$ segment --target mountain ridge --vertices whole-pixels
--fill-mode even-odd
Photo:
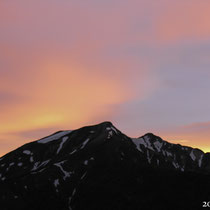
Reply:
[[[84,126],[80,128],[72,130],[61,130],[53,132],[53,133],[41,138],[37,140],[36,140],[26,143],[19,147],[17,149],[21,147],[25,145],[27,145],[31,143],[40,141],[49,137],[51,137],[55,135],[67,132],[71,133],[72,131],[76,131],[85,128],[89,128],[97,126],[111,126],[118,130],[118,132],[122,132],[116,128],[111,121],[105,121],[98,124],[88,125],[89,126]],[[179,145],[183,147],[186,147],[196,149],[201,151],[205,154],[206,154],[210,153],[210,152],[204,152],[202,149],[185,145],[183,145],[180,143],[173,143],[169,141],[171,140],[164,140],[160,137],[151,132],[148,132],[143,135],[135,138],[136,137],[130,137],[127,135],[123,133],[125,135],[131,139],[140,139],[146,136],[154,137],[171,144],[175,145]],[[0,160],[5,156],[10,153],[16,150],[16,149],[14,149],[5,154],[0,157]]]
[[[210,186],[208,179],[210,172],[210,155],[201,151],[201,150],[176,144],[172,144],[150,133],[138,138],[131,138],[125,135],[110,122],[104,122],[96,125],[87,126],[74,130],[64,131],[60,131],[38,140],[26,144],[7,154],[0,159],[0,200],[3,210],[18,209],[22,210],[29,209],[35,210],[42,209],[70,209],[74,210],[83,209],[130,209],[129,205],[133,206],[132,209],[138,209],[138,205],[141,205],[142,209],[147,209],[147,205],[153,205],[144,203],[152,199],[159,203],[157,209],[163,209],[163,205],[159,201],[147,194],[147,186],[151,186],[153,190],[148,191],[153,194],[153,191],[158,193],[160,182],[162,187],[173,193],[168,187],[171,183],[177,191],[182,190],[181,194],[190,193],[191,199],[194,195],[194,191],[189,192],[182,188],[189,185],[189,181],[197,182],[196,187],[197,192],[200,192],[200,186],[204,185],[204,180]],[[171,181],[172,177],[180,181],[174,185]],[[138,200],[134,194],[142,195],[143,200]],[[154,182],[155,176],[164,181],[159,182]],[[204,197],[209,195],[208,188],[204,188],[206,193]],[[201,202],[201,193],[196,201]],[[98,208],[100,202],[105,206]],[[166,194],[167,200],[172,199]],[[112,201],[112,196],[117,199]],[[178,207],[182,209],[179,202]],[[181,189],[176,189],[178,185]]]

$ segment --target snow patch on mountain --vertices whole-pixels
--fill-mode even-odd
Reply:
[[[202,162],[204,154],[203,156],[203,153],[200,157],[200,160],[199,158],[198,163],[198,164],[200,168],[202,166]]]
[[[37,141],[39,143],[45,144],[55,140],[57,140],[62,137],[71,133],[73,131],[70,130],[68,131],[64,131],[54,134],[50,136]]]
[[[32,152],[28,150],[24,150],[23,153],[27,155],[30,155],[31,153]]]
[[[55,179],[57,180],[54,180],[54,187],[55,185],[56,189],[59,184],[59,179]]]
[[[54,165],[60,168],[60,169],[64,175],[63,179],[65,180],[70,177],[71,177],[72,172],[69,172],[65,171],[62,165],[65,161],[60,161],[62,162],[55,163]]]
[[[137,149],[141,152],[142,152],[141,147],[140,149],[140,145],[144,145],[145,148],[147,145],[144,141],[144,139],[142,138],[132,138],[132,142],[135,144]]]
[[[84,165],[88,165],[88,160],[85,160],[84,163]]]
[[[33,155],[32,157],[31,155],[30,160],[31,163],[34,162]]]
[[[196,159],[196,157],[193,152],[195,151],[193,149],[190,154],[190,156],[194,162]]]
[[[155,143],[154,141],[154,145],[158,152],[160,152],[163,145],[163,142],[159,142],[158,139]]]
[[[86,172],[82,175],[81,180],[84,179],[85,175],[86,177],[87,172]]]
[[[178,163],[176,162],[172,162],[173,166],[177,169],[181,168],[180,167]]]
[[[113,135],[113,131],[111,129],[108,134],[107,139],[110,139]]]
[[[50,161],[51,160],[47,160],[42,162],[39,161],[35,163],[31,171],[35,171],[39,169],[39,168],[47,165]]]
[[[79,148],[82,149],[83,149],[89,141],[91,139],[87,138],[82,144],[83,145]]]
[[[19,165],[18,166],[20,167],[24,164],[21,162],[17,164]]]
[[[63,137],[61,142],[57,151],[57,155],[59,153],[62,148],[64,143],[70,138],[68,137]]]

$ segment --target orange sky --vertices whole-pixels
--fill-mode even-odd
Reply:
[[[0,144],[0,156],[27,142],[40,138],[61,129],[73,129],[107,120],[112,121],[117,127],[130,136],[140,136],[147,132],[152,132],[170,141],[200,148],[206,151],[210,151],[210,100],[208,96],[210,92],[210,2],[197,0],[175,1],[162,0],[158,1],[147,0],[115,1],[103,0],[99,2],[94,0],[81,1],[31,0],[33,1],[22,0],[15,2],[3,0],[0,4]]]

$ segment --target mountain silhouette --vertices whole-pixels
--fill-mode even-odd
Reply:
[[[131,138],[125,135],[110,122],[104,122],[97,125],[87,126],[76,130],[60,131],[39,140],[26,144],[0,158],[0,210],[90,210],[140,210],[149,209],[172,210],[203,209],[203,202],[210,202],[210,153],[205,153],[201,150],[177,144],[170,143],[151,133],[146,134],[138,138]]]

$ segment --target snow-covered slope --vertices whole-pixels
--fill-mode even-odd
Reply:
[[[183,171],[187,170],[190,171],[199,171],[204,169],[203,161],[205,154],[205,153],[200,150],[185,146],[182,146],[178,144],[173,144],[163,140],[161,138],[150,133],[149,133],[139,138],[133,138],[132,140],[138,150],[146,156],[149,163],[157,166],[158,167],[163,167],[172,168]]]

